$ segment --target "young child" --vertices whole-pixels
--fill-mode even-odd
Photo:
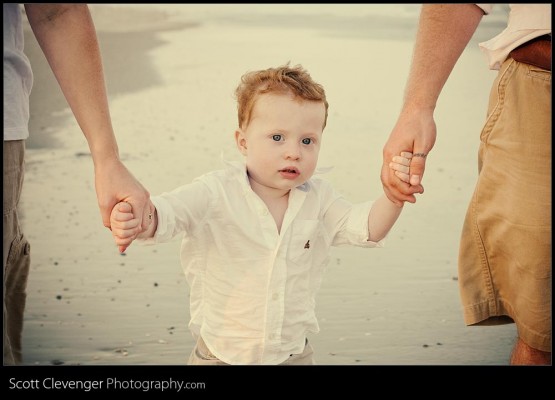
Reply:
[[[312,349],[307,340],[307,333],[317,333],[319,328],[315,314],[315,300],[331,246],[351,245],[365,247],[379,247],[402,211],[383,194],[374,202],[351,204],[334,191],[328,182],[314,176],[328,113],[328,104],[324,90],[302,67],[286,65],[245,74],[236,91],[238,106],[238,127],[235,133],[236,146],[245,158],[245,163],[232,163],[225,169],[208,173],[177,189],[151,198],[152,224],[137,236],[144,243],[166,242],[182,233],[181,260],[190,289],[191,318],[189,326],[197,341],[189,359],[189,364],[219,365],[230,364],[313,364]],[[118,203],[111,213],[111,230],[120,249],[128,246],[140,229],[128,203]]]

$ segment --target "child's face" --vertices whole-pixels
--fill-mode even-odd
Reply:
[[[320,148],[325,117],[325,105],[321,102],[300,100],[291,94],[263,94],[258,97],[253,108],[251,120],[245,128],[236,131],[236,139],[238,148],[246,158],[247,169],[252,188],[256,193],[260,190],[277,190],[279,194],[283,194],[307,181],[313,174],[316,167]]]

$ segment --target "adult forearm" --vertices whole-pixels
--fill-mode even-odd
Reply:
[[[119,158],[117,145],[113,130],[109,111],[101,57],[95,29],[88,6],[84,4],[25,4],[27,16],[34,33],[72,111],[88,142],[95,165],[105,161]]]
[[[430,4],[422,7],[409,77],[406,88],[403,107],[404,111],[416,109],[424,109],[433,112],[442,89],[456,63],[475,31],[483,15],[483,11],[474,4]]]

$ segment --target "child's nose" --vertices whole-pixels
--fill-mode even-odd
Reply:
[[[297,160],[301,158],[300,144],[294,143],[288,145],[286,149],[285,156],[286,159]]]

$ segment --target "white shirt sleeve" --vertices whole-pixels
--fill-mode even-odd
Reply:
[[[489,68],[493,70],[499,70],[502,64],[507,58],[512,50],[521,45],[537,37],[551,33],[551,4],[511,4],[507,27],[498,35],[487,41],[479,43],[479,47],[486,56]]]
[[[181,233],[192,232],[201,225],[207,216],[208,212],[213,201],[211,192],[207,184],[199,180],[195,180],[190,184],[184,185],[170,192],[167,192],[150,198],[156,208],[158,221],[157,230],[152,238],[142,239],[139,241],[144,244],[150,244],[168,242]]]
[[[369,201],[353,204],[345,199],[333,189],[330,184],[320,185],[320,189],[323,193],[322,196],[327,199],[323,219],[324,226],[331,240],[332,246],[347,246],[351,245],[363,247],[383,247],[384,240],[377,242],[368,241],[369,234],[368,223],[368,216],[374,201]]]

